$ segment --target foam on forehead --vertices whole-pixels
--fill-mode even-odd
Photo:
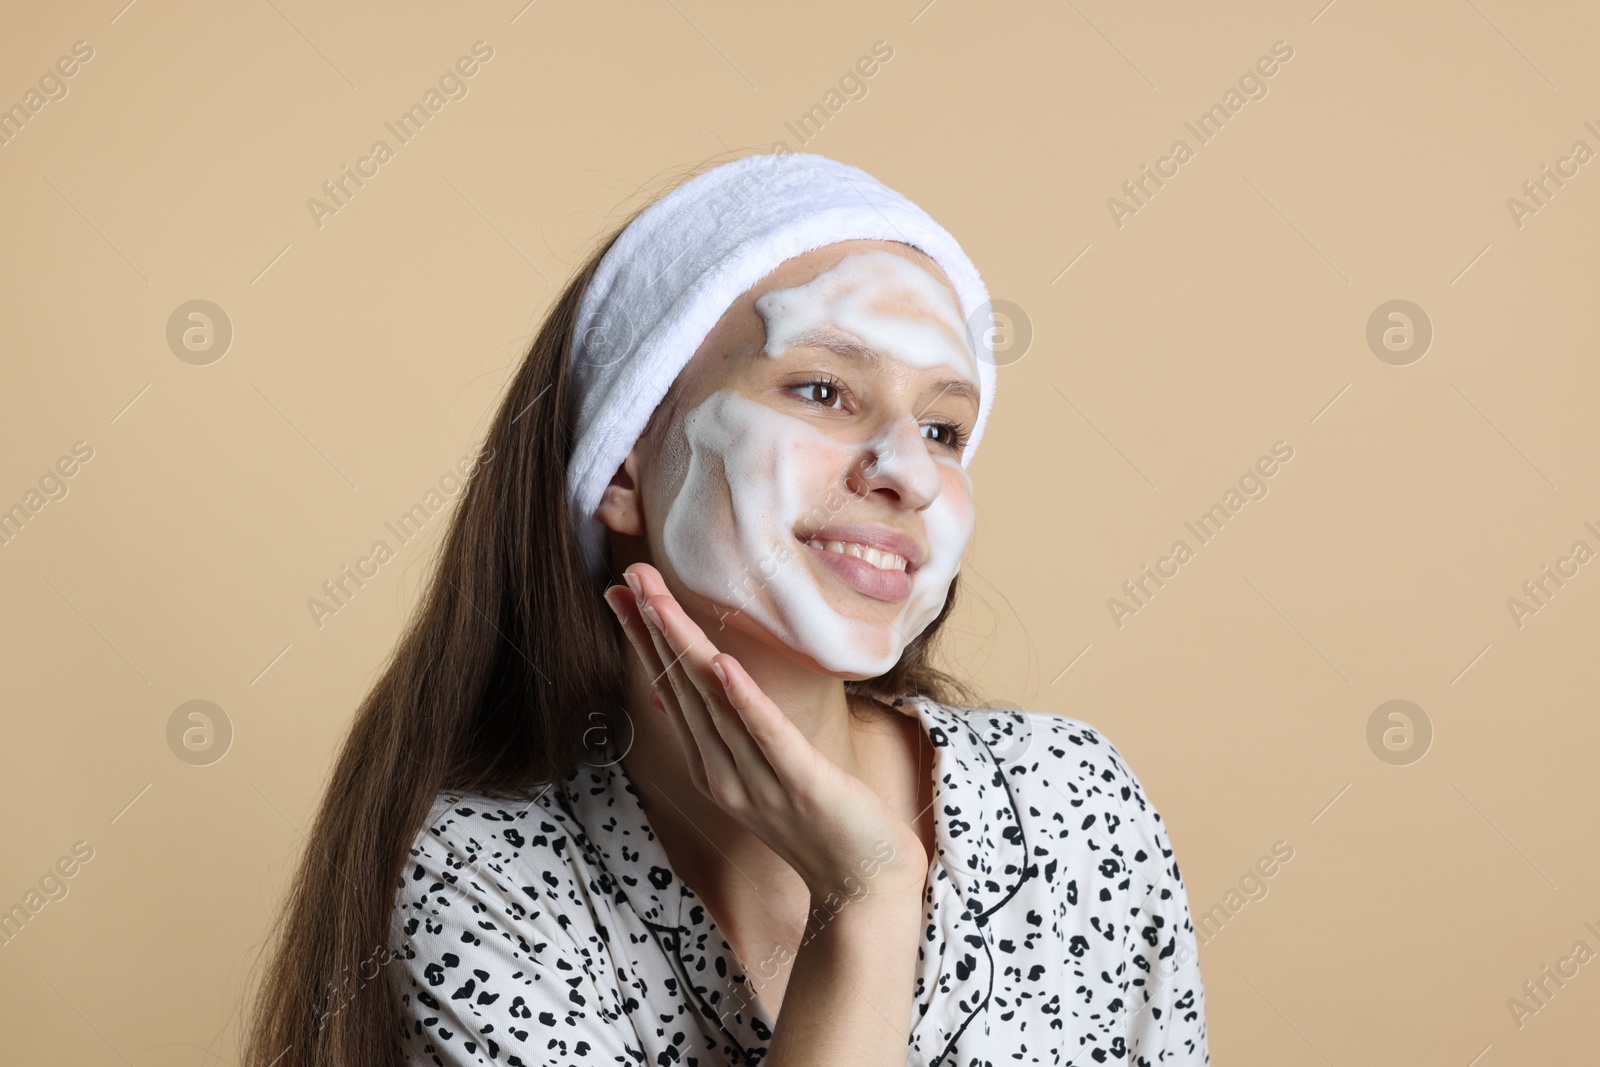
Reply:
[[[801,286],[769,291],[755,301],[755,309],[766,322],[767,337],[762,352],[771,357],[781,356],[814,333],[840,328],[871,348],[923,370],[943,365],[970,379],[976,376],[976,364],[964,319],[956,309],[954,294],[932,273],[906,257],[883,249],[854,252]],[[933,319],[911,314],[912,308]]]

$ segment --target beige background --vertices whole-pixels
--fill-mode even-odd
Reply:
[[[0,402],[0,508],[16,503],[80,439],[94,454],[0,554],[6,754],[0,907],[11,908],[80,840],[95,854],[0,954],[0,1061],[151,1066],[233,1062],[239,997],[340,735],[412,605],[444,513],[320,630],[305,604],[471,449],[544,308],[596,235],[673,172],[711,156],[787,143],[862,166],[942,221],[1035,330],[1031,348],[1001,371],[995,419],[973,468],[981,514],[949,655],[993,700],[1085,718],[1119,744],[1169,823],[1197,918],[1279,840],[1295,855],[1201,952],[1217,1064],[1524,1064],[1594,1060],[1600,964],[1589,963],[1519,1029],[1506,1002],[1583,940],[1600,952],[1600,865],[1595,852],[1600,563],[1590,562],[1519,628],[1506,602],[1600,523],[1593,312],[1600,162],[1590,162],[1519,228],[1506,202],[1600,125],[1596,8],[1489,0],[1196,5],[906,3],[760,6],[715,2],[203,3],[109,2],[8,11],[0,38],[0,103],[12,104],[81,39],[95,54],[0,152],[4,381]],[[321,229],[305,205],[397,117],[480,39],[494,58]],[[1295,456],[1144,608],[1118,628],[1105,601],[1156,559],[1277,440]],[[193,298],[216,302],[236,331],[225,357],[205,367],[178,360],[164,337],[169,315]],[[225,759],[194,767],[168,749],[167,719],[189,699],[215,701],[235,730]],[[1392,298],[1420,304],[1436,333],[1423,359],[1396,367],[1367,347],[1367,318]],[[1423,760],[1391,766],[1368,749],[1367,718],[1391,698],[1419,704],[1435,733]],[[1281,39],[1295,53],[1209,145],[1184,130]],[[894,56],[805,144],[790,127],[881,39]],[[1182,137],[1196,155],[1119,229],[1106,202]]]

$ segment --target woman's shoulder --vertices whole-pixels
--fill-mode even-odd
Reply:
[[[436,794],[423,825],[416,836],[417,841],[430,837],[468,838],[476,836],[505,841],[505,831],[511,831],[510,841],[514,844],[522,829],[548,819],[564,819],[564,814],[559,803],[561,783],[557,782],[499,794],[445,789]]]
[[[568,867],[577,851],[573,842],[579,831],[562,802],[562,782],[515,792],[493,794],[456,790],[439,791],[410,844],[411,880],[420,881],[429,874],[455,883],[463,873],[484,870],[512,879],[523,873],[547,866],[552,859]]]
[[[391,951],[404,970],[408,982],[398,987],[411,1018],[407,1036],[422,1038],[424,1053],[434,1053],[432,1042],[460,1036],[469,1055],[480,1042],[493,1060],[501,1043],[543,1047],[541,1029],[561,1026],[569,1041],[577,1035],[580,1056],[585,1040],[599,1044],[622,1017],[623,1004],[613,967],[581,832],[568,809],[562,784],[499,796],[467,792],[440,792],[412,841],[395,896]]]
[[[1100,729],[1086,721],[1049,711],[1020,709],[1013,706],[967,706],[923,699],[933,722],[947,730],[960,729],[971,742],[988,751],[1008,771],[1019,776],[1051,772],[1083,783],[1083,788],[1116,789],[1128,788],[1128,799],[1143,795],[1137,779],[1117,746]]]
[[[397,890],[396,908],[409,927],[439,916],[454,903],[456,912],[474,915],[496,914],[533,927],[566,926],[557,916],[571,911],[587,897],[581,832],[563,804],[561,782],[521,792],[498,795],[458,791],[438,792],[423,822],[412,839]]]
[[[963,734],[966,743],[979,751],[1012,796],[1020,820],[1048,831],[1053,825],[1063,837],[1069,831],[1113,832],[1131,823],[1160,860],[1172,857],[1162,817],[1120,749],[1098,728],[1084,720],[1046,711],[1001,707],[969,707],[931,701],[930,718],[952,732]]]

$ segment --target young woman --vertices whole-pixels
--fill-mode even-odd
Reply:
[[[918,208],[858,169],[813,155],[754,156],[698,174],[635,215],[579,272],[550,313],[499,412],[451,527],[420,613],[357,718],[318,816],[254,1022],[248,1064],[905,1064],[1207,1063],[1203,994],[1184,888],[1159,815],[1114,747],[1087,724],[1043,713],[974,709],[971,692],[929,663],[975,518],[969,463],[995,392],[984,285],[954,239]]]

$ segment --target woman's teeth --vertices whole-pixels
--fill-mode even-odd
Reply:
[[[806,542],[810,547],[860,558],[879,569],[905,571],[907,567],[907,561],[899,555],[881,551],[871,547],[850,542],[832,541],[824,541],[813,539]]]

